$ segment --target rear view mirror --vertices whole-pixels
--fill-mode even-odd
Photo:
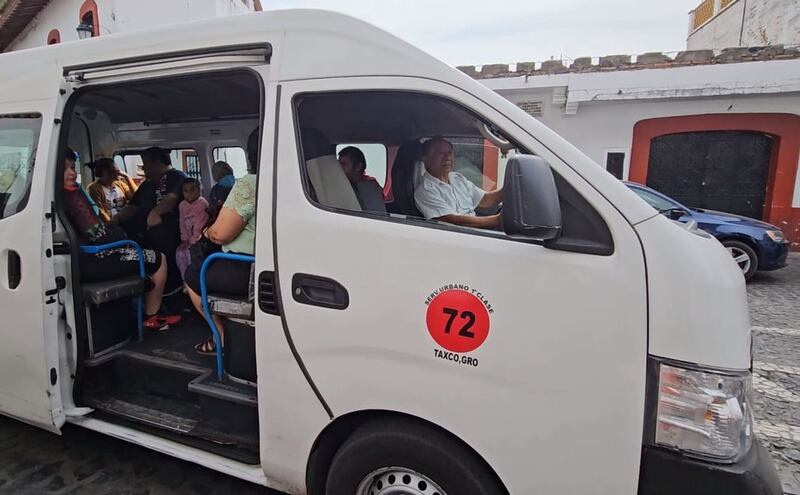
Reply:
[[[503,229],[510,237],[520,237],[541,240],[548,240],[557,237],[561,229],[562,222],[559,198],[552,172],[546,161],[539,157],[530,155],[517,155],[509,159],[506,167],[503,190]]]

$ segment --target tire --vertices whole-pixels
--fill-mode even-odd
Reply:
[[[743,242],[735,240],[725,240],[722,243],[728,250],[743,273],[745,280],[750,280],[757,270],[758,268],[758,257],[752,247]]]
[[[497,477],[475,453],[456,439],[426,424],[408,419],[378,419],[361,426],[345,441],[333,458],[327,480],[325,495],[382,495],[387,492],[406,495],[508,495]]]

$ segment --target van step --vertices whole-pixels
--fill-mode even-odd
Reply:
[[[146,407],[114,398],[96,401],[93,406],[103,411],[142,423],[185,434],[190,432],[196,428],[198,424],[197,420],[186,418]]]
[[[248,406],[257,407],[258,403],[257,391],[255,386],[241,383],[230,379],[228,376],[224,376],[222,380],[218,380],[213,372],[209,372],[200,376],[188,384],[188,390],[195,393]]]

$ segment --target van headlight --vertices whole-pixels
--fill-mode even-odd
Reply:
[[[659,363],[658,390],[655,433],[654,441],[657,445],[675,449],[716,462],[734,462],[749,451],[752,441],[752,382],[750,372],[732,373],[708,370],[683,368],[675,365]]]

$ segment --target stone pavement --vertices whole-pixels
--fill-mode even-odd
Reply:
[[[281,494],[223,474],[72,425],[65,425],[62,437],[0,416],[0,494],[29,495],[39,494],[144,495],[168,494],[205,495],[217,494],[246,495],[277,495]]]
[[[281,495],[234,478],[121,441],[70,425],[65,426],[63,438],[9,419],[0,417],[0,494],[121,494],[125,495],[192,494]],[[748,286],[748,291],[754,335],[755,430],[769,450],[778,468],[787,493],[800,495],[800,254],[792,254],[790,260],[790,266],[782,270],[757,275]]]
[[[771,453],[781,476],[786,493],[800,495],[800,254],[793,254],[789,255],[789,267],[773,272],[758,273],[748,285],[748,291],[754,342],[755,431]]]

